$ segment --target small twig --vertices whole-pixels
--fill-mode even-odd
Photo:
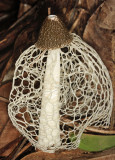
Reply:
[[[11,160],[15,160],[16,155],[18,154],[26,142],[27,140],[25,137],[24,139],[19,147]]]
[[[84,17],[85,14],[89,14],[88,13],[85,9],[82,9],[79,14],[77,18],[73,24],[70,30],[70,32],[73,32],[75,28],[79,26],[81,21],[82,17]]]
[[[0,155],[10,148],[12,145],[18,142],[22,139],[22,136],[21,136],[17,138],[6,145],[0,149]]]
[[[51,7],[49,7],[48,10],[48,15],[51,15]]]
[[[7,41],[6,37],[5,39],[1,40],[0,43],[1,45],[2,43]]]
[[[7,160],[15,160],[17,155],[20,151],[26,142],[27,140],[25,137],[22,142],[19,143],[13,151],[6,159]]]
[[[31,144],[29,143],[21,150],[20,151],[16,156],[15,158],[17,158],[18,157],[30,147],[31,147]]]
[[[75,28],[79,22],[80,19],[82,15],[82,11],[81,11],[78,17],[73,24],[70,30],[70,32],[73,32]]]
[[[0,101],[2,101],[6,103],[9,103],[9,100],[7,98],[1,97],[0,96]]]
[[[107,134],[111,135],[115,134],[115,130],[108,130],[100,129],[92,127],[87,127],[86,130],[92,132],[103,134]]]

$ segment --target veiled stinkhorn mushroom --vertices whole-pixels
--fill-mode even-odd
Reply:
[[[16,63],[16,68],[14,74],[12,89],[10,96],[10,101],[8,109],[8,112],[14,126],[36,147],[46,152],[54,152],[59,149],[76,149],[79,145],[81,136],[84,130],[88,126],[101,126],[105,127],[109,126],[112,109],[113,97],[112,86],[109,74],[107,69],[94,49],[84,42],[80,37],[75,34],[69,33],[65,28],[63,24],[57,16],[50,15],[45,20],[41,29],[37,43],[26,50],[22,53]]]

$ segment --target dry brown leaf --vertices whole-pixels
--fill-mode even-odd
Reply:
[[[102,3],[103,0],[102,1],[98,0],[86,0],[87,5],[87,9],[91,11],[96,10],[94,9],[98,7],[97,6],[101,3]]]
[[[92,12],[105,0],[99,1],[101,0],[79,0],[78,2],[78,6],[82,8],[84,8],[88,11]]]
[[[31,8],[31,6],[27,4],[20,3],[20,5],[18,15],[18,19],[20,17]]]
[[[110,155],[106,156],[108,155],[104,156],[95,158],[88,159],[91,160],[115,160],[115,154],[111,154],[113,155]]]
[[[21,159],[22,160],[44,160],[42,159],[47,160],[72,160],[76,159],[82,155],[83,155],[84,151],[83,151],[79,149],[75,150],[68,151],[64,151],[60,150],[62,151],[58,151],[55,153],[47,153],[40,151],[38,151],[34,153],[28,155]]]
[[[31,28],[29,28],[22,30],[22,31],[18,36],[15,42],[14,47],[14,52],[15,54],[14,61],[16,61],[20,54],[31,45],[35,43],[37,41],[38,35],[35,33],[37,33],[36,29],[37,27],[37,23],[33,23],[35,24],[31,25]]]
[[[4,83],[4,84],[0,86],[0,96],[8,99],[9,97],[10,92],[11,90],[12,84],[11,80],[10,82]]]
[[[14,54],[13,54],[8,61],[0,77],[0,83],[1,85],[3,78],[4,80],[4,77],[7,73],[8,71],[11,67],[13,62]]]
[[[33,5],[34,4],[38,1],[36,0],[20,0],[22,3],[27,4]]]
[[[106,150],[102,152],[91,153],[83,151],[79,149],[69,151],[65,150],[67,151],[61,151],[54,153],[45,153],[41,151],[38,151],[34,153],[28,155],[21,159],[22,160],[114,160],[115,158],[115,148],[111,148],[111,149]]]
[[[84,40],[88,42],[92,47],[96,49],[96,50],[99,54],[102,60],[108,69],[112,80],[114,92],[115,95],[115,65],[113,61],[114,61],[113,58],[113,53],[112,49],[113,51],[112,44],[114,39],[112,39],[113,35],[113,32],[109,30],[106,30],[102,28],[101,29],[97,21],[97,18],[101,7],[105,6],[102,4],[90,18],[84,32],[83,36]],[[114,121],[114,126],[115,124],[115,119],[113,118],[112,118]],[[115,103],[114,105],[114,111],[115,109]],[[106,12],[108,11],[107,9]],[[115,96],[114,99],[115,101]],[[114,116],[115,118],[115,115],[113,115]]]
[[[7,147],[7,144],[14,141],[16,139],[20,136],[19,132],[14,128],[16,127],[13,127],[13,126],[10,120],[9,121],[8,112],[8,103],[4,102],[1,98],[0,103],[0,152],[1,150],[4,146],[4,150],[6,145]],[[11,88],[12,83],[10,82],[8,82],[4,84],[0,87],[0,97],[2,97],[8,99],[9,97],[9,95]],[[12,142],[11,145],[8,149],[3,151],[4,152],[0,154],[2,156],[8,156],[10,154],[17,144],[17,142],[15,143],[12,144]]]
[[[7,107],[7,103],[0,101],[0,136],[1,134],[1,133],[3,130],[5,126],[5,123],[6,125],[8,120]],[[0,143],[0,145],[1,145],[1,144]]]
[[[102,5],[100,9],[98,14],[97,21],[98,25],[102,28],[111,30],[115,30],[115,0],[106,0]]]
[[[3,130],[1,135],[0,136],[0,149],[6,146],[8,143],[12,142],[20,136],[19,132],[15,129],[15,126],[14,128],[10,120],[9,119],[6,125],[5,124],[4,130]],[[14,144],[11,144],[10,148],[9,148],[2,153],[1,156],[7,156],[12,152],[15,147],[16,147],[17,143],[12,143]]]
[[[6,0],[4,1],[0,1],[0,11],[10,11],[16,7],[17,5],[17,1],[13,0],[12,1]]]

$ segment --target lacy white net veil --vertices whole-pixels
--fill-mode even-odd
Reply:
[[[18,60],[17,59],[14,75],[12,89],[10,96],[10,102],[8,108],[8,112],[12,122],[15,127],[36,147],[44,151],[49,152],[54,152],[59,149],[76,149],[79,145],[81,136],[83,132],[87,126],[104,127],[109,126],[110,122],[110,118],[112,110],[113,95],[112,86],[111,80],[107,69],[94,49],[88,45],[83,41],[76,34],[72,34],[73,36],[73,41],[69,44],[63,48],[56,49],[52,50],[41,50],[34,45],[33,45],[21,54]]]

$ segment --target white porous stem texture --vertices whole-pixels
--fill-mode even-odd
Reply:
[[[59,119],[59,106],[60,88],[60,53],[58,48],[57,50],[53,50],[48,52],[48,56],[47,61],[45,74],[44,81],[43,93],[42,98],[41,112],[40,121],[39,134],[38,147],[39,145],[46,149],[48,148],[46,147],[56,146],[57,148],[60,144],[60,138]]]

